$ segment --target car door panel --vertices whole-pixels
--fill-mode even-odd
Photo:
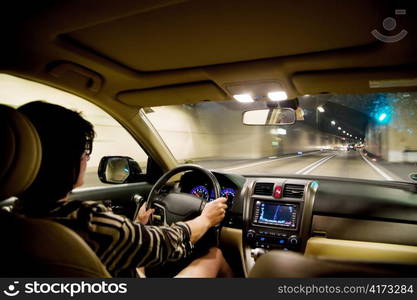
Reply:
[[[135,215],[140,205],[146,200],[153,185],[146,182],[140,182],[142,183],[137,183],[114,185],[100,187],[82,188],[74,190],[70,196],[70,200],[93,201],[101,201],[107,206],[112,207],[113,211],[118,214],[124,215],[132,219]],[[140,199],[138,195],[142,197],[142,201],[139,201]]]

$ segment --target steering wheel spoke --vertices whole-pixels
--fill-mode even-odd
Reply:
[[[162,226],[168,226],[168,224],[166,220],[166,211],[164,206],[159,203],[155,202],[154,201],[152,208],[156,209],[155,210],[155,211],[152,215],[152,224]]]

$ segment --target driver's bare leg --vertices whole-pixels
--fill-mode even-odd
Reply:
[[[192,262],[175,276],[177,278],[204,278],[227,277],[233,277],[233,273],[230,267],[224,258],[222,253],[219,248],[212,247],[207,254],[197,259]]]

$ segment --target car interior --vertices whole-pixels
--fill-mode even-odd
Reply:
[[[8,4],[2,12],[3,42],[0,61],[0,73],[31,81],[76,95],[102,109],[126,130],[148,156],[145,166],[119,153],[103,157],[96,172],[103,186],[74,190],[69,198],[85,201],[97,201],[111,207],[114,212],[134,219],[143,203],[156,210],[151,220],[152,225],[168,225],[174,222],[188,220],[199,214],[206,201],[225,195],[228,205],[225,220],[208,233],[199,246],[216,245],[221,249],[236,277],[415,277],[417,273],[417,181],[373,180],[298,173],[273,173],[224,171],[178,160],[147,117],[147,109],[169,106],[235,102],[236,96],[251,88],[260,92],[256,102],[267,103],[265,89],[273,85],[286,93],[286,107],[267,106],[269,124],[290,126],[300,121],[298,98],[308,95],[333,95],[387,93],[412,93],[417,91],[417,12],[410,1],[322,1],[154,0],[150,1],[70,0],[25,3],[25,10],[17,2]],[[111,277],[105,267],[86,243],[73,231],[52,221],[15,216],[11,211],[17,195],[29,187],[38,172],[42,155],[39,138],[33,125],[4,99],[0,99],[0,216],[3,258],[0,273],[1,277]],[[347,154],[360,156],[363,150],[360,144],[349,142]],[[397,28],[394,33],[384,22],[389,15],[395,18]],[[286,217],[266,217],[266,211],[279,211]]]

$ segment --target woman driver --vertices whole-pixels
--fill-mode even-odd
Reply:
[[[166,262],[174,262],[190,256],[194,243],[202,237],[210,227],[221,222],[225,215],[226,199],[221,197],[207,204],[200,215],[194,219],[186,222],[178,222],[167,227],[148,226],[113,213],[110,209],[100,204],[82,201],[69,201],[68,196],[72,189],[82,185],[87,165],[92,149],[92,143],[95,135],[92,124],[85,120],[77,113],[57,105],[37,101],[21,106],[18,110],[27,116],[36,128],[41,139],[43,154],[39,173],[33,184],[19,197],[16,212],[27,216],[52,219],[76,231],[95,252],[113,277],[138,277],[137,267],[149,267],[162,265]],[[211,248],[206,255],[195,260],[176,275],[183,277],[204,277],[231,276],[231,271],[219,248]],[[142,207],[141,214],[142,222],[146,222],[151,211],[146,212]]]

